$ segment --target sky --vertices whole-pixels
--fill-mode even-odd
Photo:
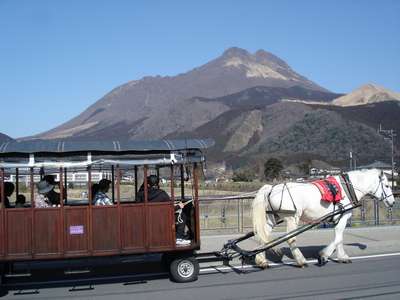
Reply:
[[[381,0],[291,1],[287,0],[265,1],[204,0],[160,1],[147,0],[125,1],[54,0],[44,1],[0,0],[0,102],[2,114],[0,132],[15,138],[39,133],[53,128],[73,118],[114,88],[126,82],[148,76],[171,76],[188,71],[221,55],[225,49],[234,46],[246,49],[251,52],[263,49],[272,53],[283,59],[297,72],[333,92],[346,93],[364,84],[372,82],[400,93],[400,1]]]

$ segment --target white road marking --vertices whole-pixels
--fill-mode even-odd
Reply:
[[[233,265],[231,266],[221,266],[201,268],[200,270],[200,274],[219,273],[217,272],[227,271],[231,271],[234,269],[240,270],[253,269],[255,270],[260,268],[251,265]],[[355,260],[359,260],[373,258],[387,257],[394,256],[400,256],[400,252],[396,252],[394,253],[380,254],[361,256],[356,256],[350,257],[350,259]],[[288,265],[292,265],[296,263],[292,261],[287,261],[289,262],[277,263],[269,263],[269,267]],[[307,263],[315,263],[319,261],[316,259],[311,260],[307,260]]]

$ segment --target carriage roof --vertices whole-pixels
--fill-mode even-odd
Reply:
[[[162,140],[122,141],[115,140],[113,141],[83,141],[45,140],[19,141],[7,142],[0,144],[0,159],[3,158],[0,167],[39,167],[50,166],[54,167],[85,166],[96,164],[109,164],[132,165],[182,163],[192,161],[204,161],[202,150],[206,149],[214,145],[213,139],[164,139]],[[88,157],[85,161],[72,162],[84,156]],[[58,162],[45,158],[58,158]],[[3,161],[13,159],[12,163]],[[28,157],[30,157],[29,161],[24,161]],[[40,158],[44,158],[39,162]]]
[[[187,150],[202,150],[211,147],[215,142],[211,139],[165,139],[161,140],[126,141],[120,141],[116,140],[112,141],[50,141],[44,140],[22,141],[5,142],[0,145],[0,156],[11,156],[19,154],[33,154],[42,153],[58,155],[66,154],[67,155],[74,153],[80,154],[90,152],[95,152],[107,154],[124,153],[139,153],[143,154],[160,153],[169,153],[174,151]]]

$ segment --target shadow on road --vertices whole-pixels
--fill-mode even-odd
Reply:
[[[124,285],[145,284],[150,280],[168,278],[168,274],[166,270],[162,265],[160,260],[151,260],[153,261],[113,264],[94,266],[82,273],[76,272],[65,272],[66,268],[57,268],[57,264],[52,268],[41,269],[36,267],[30,270],[31,276],[25,277],[6,278],[4,283],[3,288],[0,292],[0,298],[10,293],[17,295],[31,295],[38,294],[40,289],[46,288],[65,287],[70,287],[69,291],[72,293],[77,291],[92,290],[94,285],[103,284],[119,283]]]

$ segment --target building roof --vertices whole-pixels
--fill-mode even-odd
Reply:
[[[367,165],[363,165],[356,168],[359,169],[370,169],[374,168],[379,169],[390,169],[392,168],[391,164],[386,163],[379,161],[375,161],[372,163]]]

